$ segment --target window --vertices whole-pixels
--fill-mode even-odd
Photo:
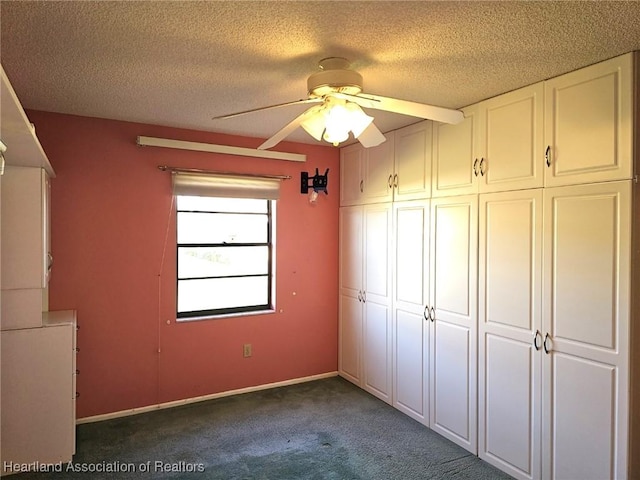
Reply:
[[[273,269],[274,261],[273,238],[274,225],[273,200],[259,199],[187,196],[177,195],[176,199],[177,211],[177,316],[181,320],[196,317],[273,310]]]

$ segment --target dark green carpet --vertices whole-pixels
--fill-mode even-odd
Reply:
[[[12,480],[31,478],[46,479],[89,478],[93,479],[186,478],[283,480],[288,479],[375,480],[426,479],[506,479],[510,477],[343,379],[337,377],[312,382],[229,397],[97,423],[79,425],[77,432],[77,452],[72,463],[75,470],[116,469],[120,472],[65,472],[67,465],[62,465],[63,473],[25,473],[12,476]],[[151,473],[142,473],[148,464]]]

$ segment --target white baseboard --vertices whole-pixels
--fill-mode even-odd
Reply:
[[[248,393],[262,390],[292,385],[312,381],[333,377],[338,375],[337,371],[297,378],[278,382],[249,387],[233,390],[180,400],[130,409],[104,414],[77,419],[76,424],[91,423],[154,411],[204,401],[240,394]]]

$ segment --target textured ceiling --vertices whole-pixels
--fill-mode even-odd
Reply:
[[[545,1],[537,2],[281,1],[0,1],[0,60],[19,97],[26,108],[268,138],[308,106],[287,107],[225,120],[211,120],[212,116],[306,98],[306,78],[317,69],[317,61],[328,56],[345,56],[363,76],[365,92],[447,107],[458,108],[593,63],[640,48],[640,2],[565,2]],[[376,125],[384,132],[418,121],[412,117],[375,111]],[[301,128],[287,139],[315,143]]]

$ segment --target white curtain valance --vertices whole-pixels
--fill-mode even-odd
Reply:
[[[173,189],[175,195],[205,196],[212,197],[255,198],[275,200],[279,199],[280,184],[283,177],[254,176],[235,174],[208,173],[176,171],[172,171]]]

